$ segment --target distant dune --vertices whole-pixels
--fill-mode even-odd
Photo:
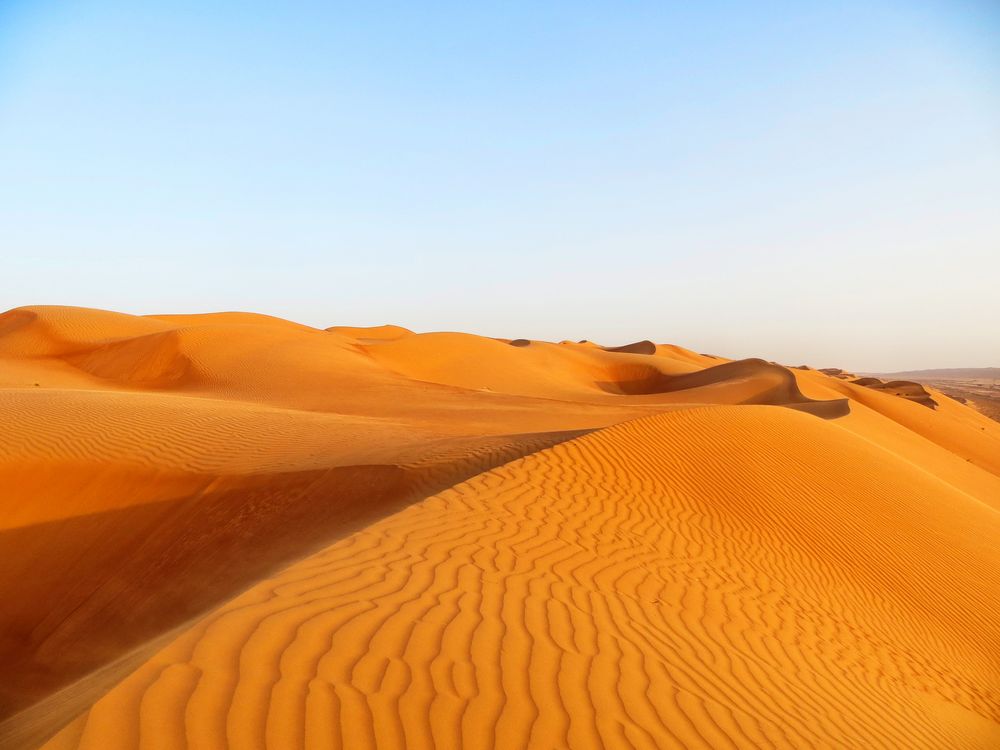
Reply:
[[[313,328],[247,312],[140,317],[80,308],[35,306],[0,314],[0,667],[0,748],[765,748],[1000,748],[1000,425],[909,372],[880,378],[786,367],[756,359],[732,361],[649,340],[621,346],[414,332],[399,326]]]
[[[922,380],[971,379],[1000,379],[1000,367],[988,367],[986,368],[954,368],[932,369],[886,373],[873,373],[884,378]]]

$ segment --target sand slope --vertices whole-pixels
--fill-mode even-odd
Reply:
[[[53,746],[170,747],[484,746],[837,747],[987,747],[996,743],[999,670],[991,603],[997,599],[1000,425],[928,387],[930,404],[813,370],[793,370],[760,360],[730,361],[647,340],[624,346],[492,339],[457,333],[418,334],[397,326],[314,328],[247,312],[141,317],[81,308],[35,307],[0,314],[0,666],[0,747],[37,747],[67,724]]]

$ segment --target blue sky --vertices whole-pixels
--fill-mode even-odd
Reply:
[[[0,4],[0,308],[39,303],[85,305],[138,313],[243,309],[271,313],[313,325],[398,323],[420,330],[461,330],[511,337],[594,339],[614,345],[646,337],[717,353],[867,370],[1000,365],[1000,6],[988,1],[605,3],[157,3],[35,1]]]

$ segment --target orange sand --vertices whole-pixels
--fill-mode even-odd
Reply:
[[[106,748],[737,747],[989,748],[1000,746],[1000,481],[1000,425],[934,390],[918,400],[815,371],[750,360],[734,362],[648,341],[622,346],[490,339],[459,333],[415,334],[401,327],[314,329],[270,317],[240,313],[138,317],[78,308],[37,307],[0,314],[0,602],[0,747]]]

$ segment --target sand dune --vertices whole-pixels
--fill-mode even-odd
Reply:
[[[870,388],[892,392],[894,396],[899,396],[931,408],[937,408],[937,402],[921,384],[916,382],[899,380],[885,381],[872,377],[863,377],[851,381],[856,385],[862,385]]]
[[[624,346],[491,339],[459,333],[418,334],[397,326],[312,328],[266,316],[241,313],[142,317],[78,308],[36,307],[0,315],[0,415],[0,665],[0,747],[994,747],[1000,744],[1000,634],[992,611],[1000,593],[1000,425],[928,387],[933,409],[907,391],[757,360],[730,361],[647,340]]]
[[[789,411],[718,406],[650,417],[568,442],[477,477],[364,530],[262,584],[210,616],[146,663],[58,736],[48,747],[138,747],[151,738],[202,737],[206,745],[390,747],[716,747],[720,746],[989,747],[1000,698],[993,684],[1000,630],[990,610],[1000,587],[993,546],[1000,527],[996,514],[930,477],[914,477],[902,460],[875,452],[835,425]],[[930,529],[936,533],[916,538],[906,532]]]

